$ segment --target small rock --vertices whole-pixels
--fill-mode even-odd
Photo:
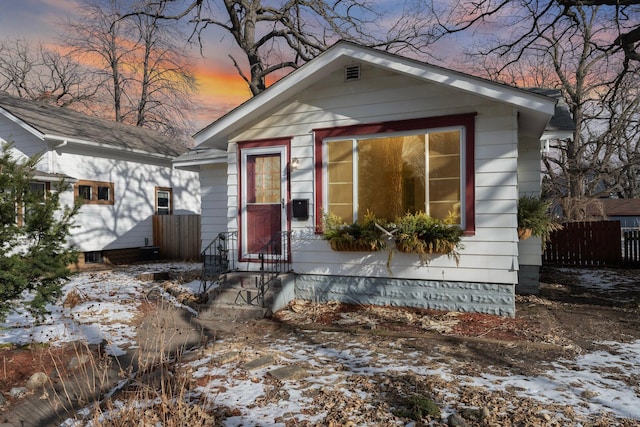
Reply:
[[[49,377],[43,372],[35,372],[29,379],[26,383],[26,387],[29,389],[34,390],[38,388],[42,387],[49,381]]]
[[[28,393],[28,389],[25,387],[12,387],[9,393],[10,397],[14,398],[18,398],[22,396],[27,393]]]
[[[477,420],[481,420],[487,418],[490,414],[489,410],[485,407],[477,409],[475,408],[466,408],[461,411],[463,418],[468,419]]]
[[[448,426],[451,427],[466,427],[466,423],[465,421],[460,415],[456,414],[451,414],[448,418]]]
[[[247,362],[241,367],[246,370],[251,371],[256,370],[275,363],[273,356],[269,355]]]
[[[306,371],[302,368],[295,365],[288,365],[278,368],[274,369],[268,372],[268,374],[277,379],[282,381],[292,379],[299,379],[304,377],[307,375]]]

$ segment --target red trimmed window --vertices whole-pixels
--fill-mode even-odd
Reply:
[[[465,230],[465,235],[473,234],[475,230],[474,211],[474,130],[475,114],[458,115],[315,130],[316,166],[316,218],[318,229],[321,224],[321,210],[325,210],[340,217],[348,223],[362,219],[367,212],[372,212],[378,217],[392,220],[405,213],[422,211],[441,219],[453,215]]]

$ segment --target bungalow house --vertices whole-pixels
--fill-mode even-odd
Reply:
[[[187,147],[175,140],[151,130],[95,118],[74,111],[19,98],[0,92],[0,144],[12,143],[15,157],[29,157],[43,152],[31,188],[44,194],[54,188],[51,184],[64,178],[73,185],[61,195],[61,202],[70,205],[79,197],[85,201],[76,219],[69,242],[81,252],[79,263],[137,259],[143,247],[153,247],[152,215],[200,213],[200,191],[197,173],[173,169],[172,159],[187,151]]]
[[[517,200],[521,194],[539,194],[541,139],[556,107],[556,99],[348,42],[339,42],[305,65],[195,134],[195,149],[175,159],[175,167],[199,171],[202,203],[202,243],[205,248],[220,233],[234,233],[239,241],[230,256],[241,271],[260,270],[260,249],[271,236],[285,236],[281,246],[296,275],[292,297],[322,301],[335,300],[354,303],[405,306],[514,315],[516,285],[537,283],[542,248],[539,239],[519,240],[517,230]],[[414,254],[379,252],[334,252],[321,233],[323,212],[337,214],[347,222],[359,221],[368,210],[388,218],[391,205],[397,211],[422,211],[441,218],[453,210],[464,233],[459,259],[442,256],[425,261]]]

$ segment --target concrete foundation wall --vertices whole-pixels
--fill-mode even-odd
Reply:
[[[518,283],[516,287],[516,293],[520,295],[539,295],[539,273],[540,267],[536,265],[520,265],[518,273]]]
[[[295,284],[295,298],[319,302],[339,301],[344,303],[395,306],[466,312],[476,312],[515,317],[515,285],[484,283],[430,281],[386,278],[356,277],[343,277],[312,275],[296,275]]]

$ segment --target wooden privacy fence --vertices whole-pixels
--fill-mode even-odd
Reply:
[[[623,256],[624,264],[631,266],[640,267],[640,230],[631,230],[623,232],[624,242],[624,254]]]
[[[623,264],[621,227],[619,221],[594,221],[592,222],[573,222],[563,224],[563,229],[552,233],[543,255],[543,263],[550,265],[585,266],[618,266]]]
[[[154,245],[159,247],[159,257],[163,259],[178,260],[199,260],[201,247],[200,222],[200,215],[153,215],[153,233]]]

